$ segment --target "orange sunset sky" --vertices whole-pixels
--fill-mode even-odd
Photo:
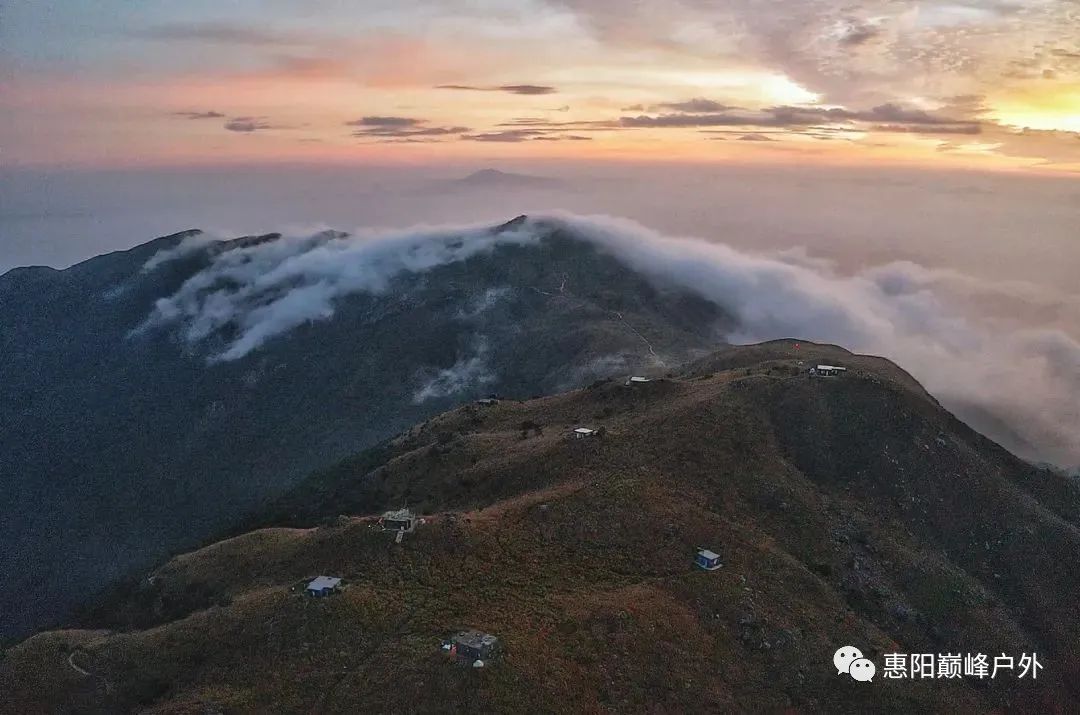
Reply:
[[[453,0],[407,3],[378,0],[131,2],[124,0],[84,0],[72,3],[8,0],[0,11],[0,158],[4,166],[116,166],[256,161],[424,163],[471,158],[720,161],[919,165],[1068,172],[1080,170],[1080,4],[1072,0],[639,0]]]

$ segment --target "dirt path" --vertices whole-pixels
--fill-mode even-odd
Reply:
[[[76,649],[69,654],[66,660],[68,665],[76,672],[85,677],[90,677],[98,680],[103,687],[106,694],[111,694],[113,691],[113,685],[104,677],[91,672],[78,665],[75,661],[75,656],[79,651]]]
[[[579,480],[575,480],[544,489],[532,491],[510,499],[504,500],[478,510],[463,512],[462,517],[467,517],[475,522],[489,522],[511,510],[520,510],[536,504],[554,500],[563,497],[568,496],[587,487],[592,482]]]
[[[631,325],[619,311],[611,311],[619,320],[645,344],[649,352],[661,367],[666,365],[656,352],[648,339],[639,331]]]
[[[90,677],[92,674],[78,665],[74,662],[74,658],[76,651],[72,651],[67,658],[67,662],[69,666],[77,672],[84,676]]]

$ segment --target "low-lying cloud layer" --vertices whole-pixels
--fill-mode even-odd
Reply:
[[[176,295],[157,301],[154,312],[139,330],[145,330],[171,323],[182,324],[182,337],[190,344],[198,344],[228,328],[235,331],[235,337],[215,359],[232,360],[242,358],[266,341],[310,321],[329,319],[334,314],[335,302],[343,296],[358,293],[385,294],[396,275],[423,272],[440,265],[460,261],[493,248],[498,243],[538,241],[538,233],[527,225],[495,234],[488,227],[425,229],[378,233],[362,231],[348,237],[328,230],[308,236],[291,236],[225,251],[214,256],[211,265],[185,282]],[[182,256],[189,251],[189,242],[204,242],[202,237],[192,237],[169,251],[169,258]],[[155,255],[147,265],[163,261]]]
[[[830,264],[790,253],[774,256],[750,255],[721,244],[665,237],[626,220],[563,218],[581,236],[604,247],[653,280],[683,285],[720,304],[738,317],[741,329],[728,337],[734,342],[753,342],[783,337],[800,337],[839,344],[852,350],[888,356],[913,374],[946,405],[959,409],[981,408],[1004,420],[1015,433],[1035,447],[1041,457],[1061,463],[1080,462],[1080,343],[1061,330],[1009,327],[963,314],[947,296],[962,290],[1001,294],[994,286],[955,272],[938,272],[910,262],[898,262],[870,268],[853,275],[839,275]]]
[[[449,368],[440,369],[430,374],[422,375],[423,383],[413,396],[413,404],[419,404],[429,400],[458,395],[464,392],[474,390],[478,387],[496,382],[497,377],[487,364],[487,356],[490,348],[485,340],[479,339],[474,347],[474,353],[460,358]]]
[[[540,240],[555,227],[565,229],[611,254],[656,283],[690,288],[737,317],[740,328],[727,337],[733,342],[753,342],[783,337],[799,337],[838,344],[853,350],[888,356],[913,374],[946,405],[959,411],[980,410],[1003,421],[1011,434],[991,434],[1021,452],[1025,442],[1035,447],[1024,455],[1064,464],[1080,464],[1080,342],[1062,330],[1027,327],[972,313],[965,304],[1039,300],[1040,287],[1024,283],[995,284],[952,271],[931,269],[911,262],[894,262],[847,274],[799,249],[768,255],[743,252],[723,244],[664,236],[625,219],[554,214],[496,233],[485,227],[462,227],[292,237],[222,252],[172,296],[160,301],[142,329],[178,325],[185,341],[194,345],[212,337],[232,336],[214,360],[239,360],[273,338],[309,321],[330,319],[339,299],[353,293],[385,293],[396,276],[466,259],[504,243],[528,244]],[[484,372],[482,351],[443,375],[433,375],[428,396],[445,393],[462,376],[472,382]]]

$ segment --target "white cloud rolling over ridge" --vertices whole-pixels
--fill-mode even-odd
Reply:
[[[330,319],[338,299],[353,293],[386,293],[396,275],[421,272],[491,250],[501,243],[527,244],[539,241],[554,228],[561,228],[605,251],[656,283],[679,286],[711,300],[737,319],[738,328],[726,337],[733,342],[753,342],[791,336],[828,343],[891,358],[921,381],[944,405],[962,413],[974,409],[999,419],[1007,428],[992,436],[1025,456],[1067,465],[1080,464],[1080,340],[1057,327],[1018,324],[992,314],[971,312],[969,304],[1049,300],[1038,287],[1023,282],[997,283],[949,270],[931,269],[910,261],[888,263],[846,273],[797,249],[776,253],[751,253],[722,244],[663,235],[626,219],[556,213],[532,218],[512,230],[495,233],[485,226],[455,227],[297,236],[222,252],[170,297],[160,301],[142,329],[177,325],[186,343],[196,344],[229,326],[230,339],[215,360],[238,360],[272,339],[308,321]],[[442,392],[456,384],[457,374],[432,385]]]
[[[210,267],[189,279],[174,296],[158,301],[154,312],[142,329],[175,321],[183,322],[183,338],[195,344],[231,324],[239,330],[238,336],[218,358],[230,360],[243,357],[269,339],[311,320],[327,319],[333,315],[335,299],[357,292],[384,293],[393,277],[403,272],[417,273],[489,250],[498,242],[536,241],[532,232],[504,232],[497,236],[484,228],[449,228],[390,232],[361,232],[343,237],[331,232],[320,232],[310,236],[286,236],[278,240],[220,253]],[[183,243],[173,250],[178,257],[188,250]]]

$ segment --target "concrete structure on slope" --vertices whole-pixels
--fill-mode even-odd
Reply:
[[[708,549],[699,549],[695,557],[695,564],[704,570],[711,571],[719,569],[722,565],[720,561],[720,555]]]
[[[308,584],[305,590],[308,595],[315,597],[324,597],[336,592],[339,590],[342,579],[338,577],[319,576]]]
[[[496,656],[501,649],[501,645],[497,637],[474,629],[470,629],[456,634],[450,639],[448,651],[451,655],[464,662],[471,663],[487,661]]]
[[[380,520],[380,526],[383,531],[390,531],[402,533],[408,533],[414,531],[419,520],[408,508],[403,508],[399,510],[385,512]]]

